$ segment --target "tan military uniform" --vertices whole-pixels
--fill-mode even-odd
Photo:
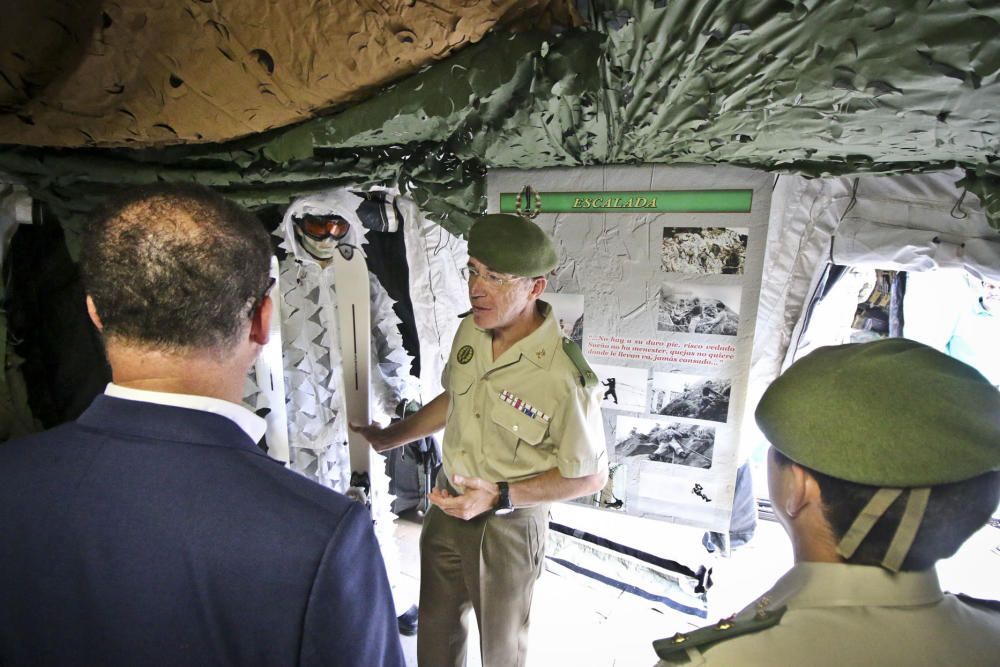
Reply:
[[[889,667],[898,665],[910,667],[954,665],[969,667],[1000,665],[1000,611],[964,601],[952,595],[942,593],[934,570],[893,574],[881,567],[828,563],[799,563],[781,578],[771,590],[730,620],[690,633],[658,641],[654,644],[662,659],[658,667],[673,665],[808,665],[818,667],[870,666]]]
[[[596,378],[579,355],[576,363],[566,351],[564,340],[548,304],[541,304],[545,317],[541,326],[493,361],[491,333],[478,329],[468,316],[458,330],[442,380],[450,400],[443,444],[443,471],[439,484],[457,474],[493,482],[524,480],[557,467],[564,477],[573,478],[598,473],[608,465]],[[530,607],[534,583],[542,571],[548,516],[547,504],[498,516],[489,513],[465,522],[432,507],[425,518],[421,539],[420,631],[418,635],[418,661],[423,667],[460,667],[465,664],[467,611],[474,608],[480,630],[483,667],[514,667],[524,664]]]
[[[476,327],[470,316],[459,327],[441,382],[449,396],[449,411],[443,442],[443,465],[449,477],[457,474],[493,481],[518,481],[558,467],[563,476],[572,478],[597,473],[606,463],[606,448],[596,386],[587,389],[581,380],[582,372],[563,350],[564,340],[548,305],[542,304],[547,313],[541,326],[509,349],[497,360],[492,360],[492,335]]]

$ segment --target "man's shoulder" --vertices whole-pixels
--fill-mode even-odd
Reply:
[[[0,459],[6,458],[12,460],[26,456],[40,455],[42,449],[48,446],[57,445],[71,439],[79,437],[85,437],[75,422],[68,422],[48,429],[16,436],[4,442],[0,442]]]
[[[598,377],[583,354],[580,346],[568,337],[561,337],[556,345],[556,356],[554,364],[561,373],[565,374],[573,385],[588,390],[594,389],[599,383]]]

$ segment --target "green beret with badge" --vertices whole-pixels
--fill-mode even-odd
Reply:
[[[799,360],[771,384],[758,405],[755,417],[762,431],[775,448],[796,463],[836,478],[867,485],[903,487],[926,486],[955,482],[1000,469],[1000,393],[975,369],[926,345],[902,338],[889,338],[868,343],[823,347]]]
[[[469,233],[468,253],[494,271],[525,277],[541,276],[553,270],[558,262],[554,246],[548,235],[535,223],[521,216],[506,214],[487,214],[474,223]]]
[[[756,421],[774,448],[791,460],[807,468],[849,482],[879,488],[837,543],[837,554],[850,560],[877,522],[901,495],[906,494],[905,509],[880,566],[892,572],[899,572],[918,531],[934,486],[966,480],[1000,469],[1000,392],[972,367],[925,345],[899,337],[870,342],[820,348],[796,362],[766,390],[756,410]]]

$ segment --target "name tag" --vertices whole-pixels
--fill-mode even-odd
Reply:
[[[552,417],[538,410],[526,402],[512,394],[511,392],[505,390],[499,393],[499,398],[504,402],[526,415],[532,418],[536,418],[548,423]]]

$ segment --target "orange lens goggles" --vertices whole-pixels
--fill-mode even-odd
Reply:
[[[316,240],[324,240],[329,238],[340,239],[348,232],[350,225],[346,220],[339,216],[318,216],[307,214],[301,217],[296,217],[292,220],[300,230],[308,236]]]

